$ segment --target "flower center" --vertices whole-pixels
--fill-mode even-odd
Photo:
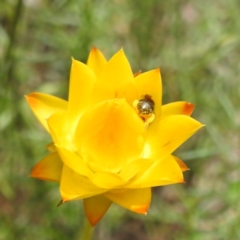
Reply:
[[[139,116],[144,122],[145,124],[146,129],[148,126],[155,118],[154,110],[155,104],[150,95],[146,94],[144,97],[139,100],[134,100],[133,105],[133,107]]]

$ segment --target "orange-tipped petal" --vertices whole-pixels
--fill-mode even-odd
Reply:
[[[192,113],[194,109],[195,105],[188,102],[178,101],[180,102],[175,102],[167,104],[162,106],[161,111],[161,116],[173,115],[180,114],[186,115],[190,116]]]
[[[162,158],[170,154],[175,150],[191,136],[198,130],[204,126],[201,123],[188,116],[184,115],[171,115],[161,118],[155,119],[154,122],[149,125],[147,133],[146,142],[144,147],[143,158],[150,158],[157,159]]]
[[[112,203],[112,201],[107,198],[103,195],[98,195],[88,198],[84,199],[83,202],[85,213],[91,225],[94,226],[98,223],[107,211],[111,205]]]
[[[33,112],[45,129],[49,132],[48,124],[47,123],[46,119],[47,119],[53,114],[57,112],[62,112],[67,111],[67,107],[68,103],[64,100],[47,94],[39,93],[35,92],[25,96],[26,99],[30,107]]]
[[[56,153],[51,153],[45,157],[39,162],[36,164],[32,171],[30,175],[31,177],[47,181],[51,181],[58,182],[60,181],[62,172],[63,164],[58,154]]]
[[[94,85],[96,81],[96,76],[92,69],[86,65],[74,59],[72,59],[72,63],[70,77],[69,98],[69,107],[68,109],[73,115],[78,120],[84,110],[89,106],[92,95],[92,90]]]
[[[76,172],[64,165],[63,168],[61,180],[60,185],[60,190],[63,202],[91,197],[102,193],[106,191],[105,189],[101,189],[91,183],[86,177],[76,173]]]
[[[101,52],[101,51],[94,47],[91,50],[91,51],[88,58],[87,64],[94,72],[96,76],[99,76],[107,62],[104,56]]]
[[[175,159],[175,158],[171,156],[171,155],[161,160],[155,160],[154,164],[151,165],[151,167],[140,172],[133,182],[126,187],[128,188],[142,188],[160,186],[177,183],[183,183],[184,181],[182,171]]]
[[[182,171],[183,172],[188,171],[186,170],[190,170],[189,169],[185,163],[177,157],[175,156],[173,156],[173,157],[178,164]]]
[[[79,122],[79,124],[75,133],[75,137],[74,141],[78,152],[88,163],[91,169],[95,171],[104,171],[119,172],[123,166],[130,161],[139,157],[143,148],[145,137],[145,128],[143,122],[134,111],[131,106],[128,105],[124,99],[117,99],[113,100],[105,101],[98,104],[83,115]]]
[[[162,86],[160,73],[160,69],[155,69],[141,74],[136,77],[135,80],[136,85],[138,92],[138,99],[142,99],[146,94],[151,96],[151,97],[155,104],[155,109],[154,111],[156,116],[159,116],[161,111],[162,93]]]
[[[151,202],[151,188],[144,188],[140,189],[132,189],[115,191],[108,192],[104,194],[104,195],[112,201],[125,208],[131,211],[142,214],[147,214],[148,209]]]
[[[134,83],[134,79],[132,71],[128,61],[123,51],[124,50],[120,50],[108,61],[100,75],[94,87],[93,94],[93,103],[97,103],[106,100],[125,97],[127,101],[131,104],[135,100],[137,95]]]

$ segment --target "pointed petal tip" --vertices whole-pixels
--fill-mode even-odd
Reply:
[[[176,184],[181,183],[179,184],[184,184],[185,182],[185,180],[183,175],[183,173],[181,178],[178,178],[180,179],[176,181]]]
[[[94,45],[91,49],[91,51],[97,52],[96,51],[98,50]]]
[[[93,227],[102,219],[108,210],[112,203],[112,201],[107,198],[103,195],[99,194],[101,195],[96,195],[92,197],[88,198],[85,198],[83,201],[84,210],[87,218],[90,223]]]
[[[91,53],[98,54],[96,53],[101,53],[101,52],[97,47],[93,46],[92,47],[90,53],[91,55]]]
[[[27,101],[29,104],[30,105],[34,105],[36,101],[35,99],[36,99],[37,92],[35,92],[25,95],[24,96]]]
[[[186,117],[189,117],[192,121],[193,119],[193,121],[195,124],[195,129],[192,131],[195,133],[197,131],[201,128],[205,126],[205,124],[203,124],[195,119],[189,116]]]
[[[197,130],[201,128],[206,126],[206,125],[199,122],[199,128],[198,126]]]
[[[91,218],[87,217],[88,220],[92,227],[95,227],[97,223],[101,220],[102,216],[101,218]]]
[[[71,57],[72,65],[77,61],[74,57]]]
[[[147,205],[139,206],[133,206],[131,207],[131,211],[137,212],[137,213],[146,215],[149,207],[149,204],[145,204]]]
[[[48,179],[44,179],[38,176],[38,173],[32,172],[35,170],[33,169],[29,176],[27,177],[29,177],[41,180],[46,180]]]
[[[35,178],[39,179],[44,180],[42,177],[42,170],[40,162],[38,162],[32,169],[31,173],[30,173],[29,177],[34,178]]]
[[[125,53],[123,47],[119,48],[121,49],[115,54],[121,54],[125,55]]]
[[[173,182],[169,184],[184,184],[185,182],[186,181],[182,178],[177,180],[176,180]]]
[[[195,104],[194,104],[187,102],[186,102],[183,109],[183,113],[190,116],[192,113],[195,107]]]
[[[29,176],[30,177],[34,178],[38,178],[38,176],[39,176],[41,172],[39,171],[38,164],[34,166]]]
[[[188,168],[188,166],[181,160],[177,157],[173,156],[175,160],[179,166],[182,172],[184,172],[190,170],[190,168]]]

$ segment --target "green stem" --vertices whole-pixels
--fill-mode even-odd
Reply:
[[[87,218],[86,217],[84,223],[80,237],[80,239],[78,240],[91,240],[92,238],[93,231],[94,229],[89,222]]]

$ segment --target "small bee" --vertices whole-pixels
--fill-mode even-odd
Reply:
[[[146,94],[143,98],[139,100],[135,100],[133,103],[133,107],[137,113],[142,119],[145,123],[146,128],[155,118],[154,110],[155,104],[150,95]]]

